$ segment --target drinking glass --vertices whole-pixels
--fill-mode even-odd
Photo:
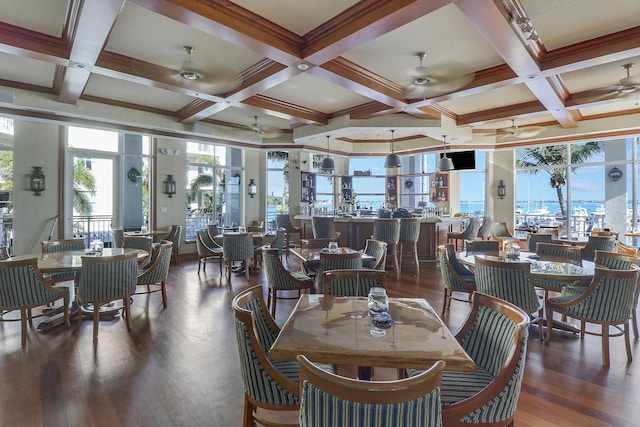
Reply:
[[[338,245],[337,242],[329,242],[328,248],[330,253],[336,253],[338,249]]]

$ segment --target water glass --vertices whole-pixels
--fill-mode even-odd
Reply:
[[[336,253],[338,249],[338,245],[337,242],[329,242],[328,247],[329,252],[334,253]]]
[[[370,289],[368,297],[368,307],[371,315],[373,315],[387,312],[389,305],[387,293],[385,288],[378,287],[374,287]]]

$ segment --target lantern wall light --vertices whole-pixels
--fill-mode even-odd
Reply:
[[[504,198],[506,195],[506,187],[504,181],[505,180],[499,180],[499,182],[497,188],[497,193],[500,198],[500,199],[504,199]]]
[[[167,179],[165,182],[165,194],[167,194],[169,198],[172,198],[175,193],[176,195],[176,191],[177,187],[176,182],[173,177],[173,175],[169,174],[168,176],[167,174]]]
[[[34,166],[32,173],[30,177],[30,189],[36,196],[40,196],[45,189],[45,177],[42,167],[38,166]]]
[[[251,178],[248,185],[248,193],[251,198],[253,198],[257,193],[257,184],[256,184],[254,179],[252,178]]]

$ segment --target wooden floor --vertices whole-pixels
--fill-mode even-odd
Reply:
[[[91,321],[86,321],[79,327],[74,323],[70,329],[61,327],[45,333],[30,329],[27,348],[21,349],[19,322],[0,322],[0,426],[241,426],[243,398],[231,306],[233,295],[250,286],[263,283],[263,275],[251,276],[249,282],[242,276],[234,276],[230,287],[219,273],[216,264],[209,264],[206,272],[198,275],[196,261],[184,261],[179,265],[172,265],[168,289],[169,308],[162,309],[160,294],[134,296],[132,311],[133,330],[128,334],[122,319],[101,322],[98,342],[94,347]],[[627,365],[622,338],[612,338],[611,368],[602,368],[599,337],[587,336],[583,341],[569,333],[555,333],[552,343],[546,346],[539,342],[536,331],[531,330],[525,376],[516,416],[516,427],[570,426],[640,426],[640,341],[631,343],[638,360]],[[390,296],[424,297],[439,311],[442,306],[442,290],[439,270],[425,264],[418,279],[408,266],[398,282],[391,275],[388,286]],[[468,311],[468,304],[453,301],[450,313],[444,319],[455,330],[463,321]],[[279,300],[277,322],[283,324],[294,301]]]

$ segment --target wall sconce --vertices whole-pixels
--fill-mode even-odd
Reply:
[[[257,193],[257,184],[256,184],[254,179],[252,178],[251,178],[248,185],[248,193],[251,198],[253,198]]]
[[[497,188],[497,193],[500,198],[500,199],[504,199],[504,198],[506,195],[506,187],[504,183],[504,180],[500,180],[498,185]]]
[[[42,167],[34,166],[32,173],[30,177],[30,189],[36,196],[40,196],[45,189],[45,177]]]
[[[177,189],[176,182],[171,174],[167,175],[167,179],[165,182],[165,194],[167,194],[169,198],[172,198],[175,193],[176,195],[176,187]]]

